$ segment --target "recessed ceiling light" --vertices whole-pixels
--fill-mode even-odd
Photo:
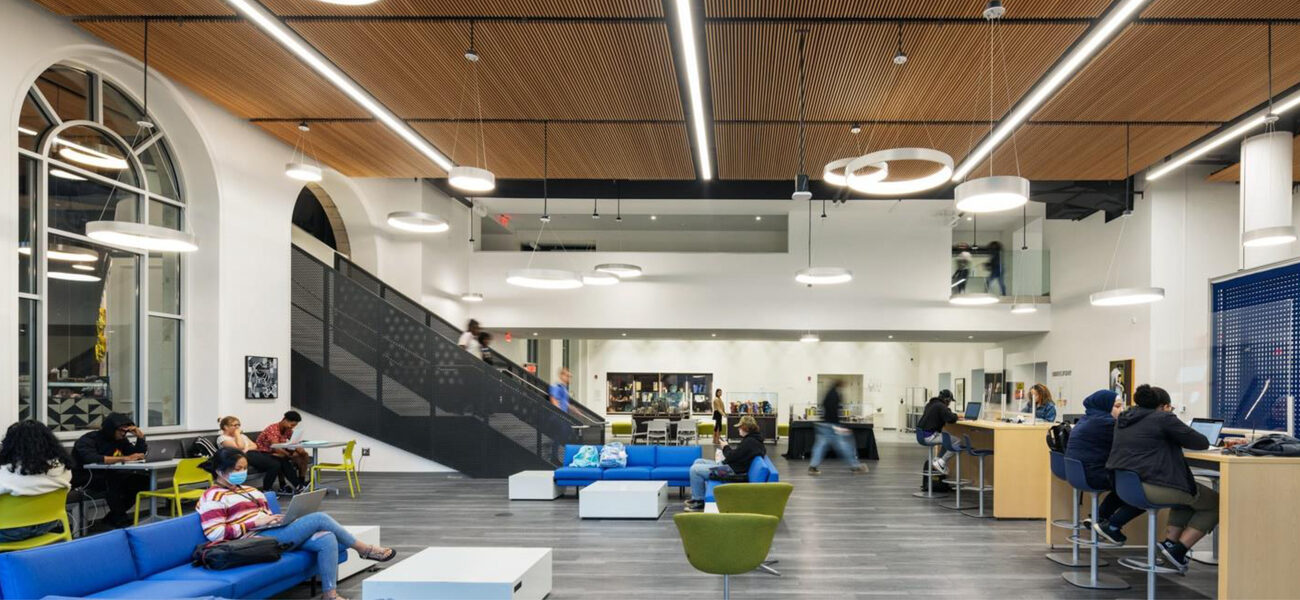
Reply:
[[[657,220],[657,215],[651,215],[650,218],[650,220]]]
[[[892,335],[888,335],[888,339],[892,339],[895,337]]]
[[[538,332],[533,332],[532,335],[533,336],[535,337],[538,336]]]
[[[815,343],[820,341],[819,336],[815,334],[810,332],[805,334],[801,337],[799,341],[805,343]]]
[[[484,297],[482,293],[466,293],[461,295],[461,300],[465,302],[475,302],[475,303],[484,301]]]
[[[716,338],[718,334],[714,333],[710,335],[712,336],[710,337],[712,337]]]
[[[762,220],[762,216],[760,215],[756,215],[755,218],[756,221],[760,221]]]
[[[969,335],[968,338],[969,339],[973,339],[974,337],[973,335]]]
[[[627,333],[623,332],[625,333],[621,333],[622,338],[627,336]]]

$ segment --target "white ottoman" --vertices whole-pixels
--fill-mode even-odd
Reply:
[[[347,552],[348,560],[338,566],[338,580],[342,580],[375,565],[376,561],[361,558],[356,550],[349,548]],[[344,526],[345,529],[360,541],[377,546],[381,545],[379,526]]]
[[[579,496],[579,518],[606,518],[657,519],[665,511],[667,504],[667,486],[665,481],[598,481],[582,489]]]
[[[554,484],[554,471],[544,470],[531,470],[518,472],[508,478],[509,500],[552,500],[560,496],[561,489]]]
[[[494,547],[429,547],[371,576],[362,583],[363,600],[424,600],[438,598],[465,600],[543,600],[552,590],[552,553],[550,548]]]

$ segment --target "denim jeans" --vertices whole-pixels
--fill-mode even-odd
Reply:
[[[951,451],[944,449],[941,444],[942,440],[942,432],[934,432],[927,437],[926,441],[930,443],[938,443],[941,451],[940,459],[946,462],[954,453]]]
[[[703,502],[706,495],[706,481],[710,479],[710,474],[713,468],[718,467],[730,472],[732,470],[727,465],[714,461],[703,459],[697,459],[690,468],[691,498],[694,501]]]
[[[816,436],[812,452],[810,467],[816,468],[822,463],[828,446],[833,444],[837,454],[854,468],[858,468],[860,464],[857,458],[853,435],[851,431],[846,434],[840,434],[835,431],[835,425],[828,423],[814,423]]]
[[[0,542],[16,542],[26,540],[48,533],[62,530],[62,525],[57,521],[37,525],[0,529]]]
[[[291,544],[294,549],[303,549],[316,554],[318,573],[324,591],[329,592],[337,588],[337,578],[339,546],[351,547],[358,541],[325,512],[316,512],[302,517],[285,526],[258,531],[256,535],[274,538],[283,544]]]

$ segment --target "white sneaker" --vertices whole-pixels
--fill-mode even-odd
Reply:
[[[946,462],[941,458],[937,458],[932,461],[932,466],[933,470],[940,473],[947,475]]]

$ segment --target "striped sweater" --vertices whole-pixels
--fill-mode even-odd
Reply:
[[[237,539],[250,535],[250,529],[265,521],[271,514],[265,497],[260,490],[247,486],[241,486],[236,489],[215,486],[206,490],[198,502],[197,509],[205,536],[211,543]]]

